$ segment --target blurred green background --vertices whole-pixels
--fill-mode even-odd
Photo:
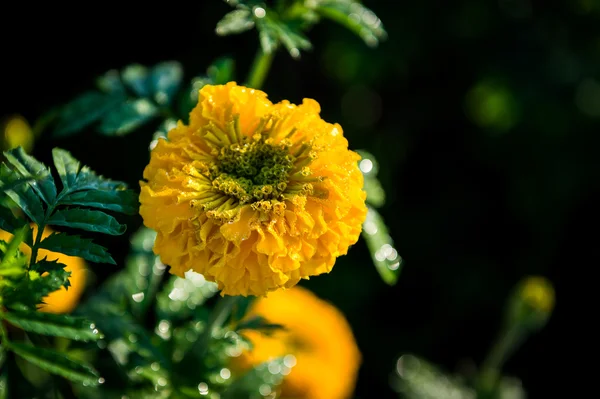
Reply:
[[[263,88],[274,102],[285,98],[298,104],[305,96],[319,100],[324,120],[341,123],[352,149],[366,149],[378,159],[387,203],[380,209],[404,263],[398,284],[392,288],[381,282],[362,239],[329,273],[302,284],[337,305],[351,322],[363,357],[356,393],[356,398],[396,398],[388,383],[398,357],[406,352],[420,355],[450,371],[469,371],[484,358],[500,325],[504,303],[516,281],[529,274],[545,275],[555,284],[558,304],[546,328],[529,339],[508,363],[504,372],[520,377],[531,398],[546,397],[565,374],[556,357],[579,350],[563,337],[561,327],[569,323],[565,305],[574,290],[566,286],[567,277],[587,273],[590,263],[585,253],[596,245],[594,234],[585,234],[582,225],[594,231],[598,221],[595,211],[600,196],[598,150],[600,143],[600,2],[593,0],[553,1],[511,0],[422,1],[418,2],[364,1],[382,20],[389,36],[377,49],[370,49],[349,31],[326,21],[308,33],[315,47],[297,62],[280,50]],[[201,74],[214,59],[225,54],[235,57],[238,82],[243,82],[258,45],[256,31],[222,38],[214,34],[215,23],[230,9],[223,1],[206,0],[193,3],[145,3],[140,6],[94,2],[78,9],[48,4],[35,5],[3,3],[0,14],[2,119],[18,112],[32,123],[42,113],[93,86],[96,75],[134,63],[151,65],[164,60],[180,60],[188,79]],[[50,148],[60,145],[104,176],[126,181],[136,188],[148,159],[148,144],[156,126],[149,125],[126,137],[103,137],[91,131],[60,141],[42,133],[32,153],[43,162],[50,162]],[[123,260],[129,247],[126,238],[102,238],[118,262]],[[100,280],[117,269],[104,265],[95,269]],[[129,218],[129,235],[141,224],[141,217]]]

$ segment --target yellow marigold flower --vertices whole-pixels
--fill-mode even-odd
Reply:
[[[168,134],[168,140],[159,140],[144,171],[140,197],[140,212],[146,226],[158,231],[153,251],[171,268],[171,272],[181,277],[190,269],[217,283],[222,295],[261,295],[282,287],[291,288],[302,278],[329,272],[338,256],[345,255],[349,247],[357,241],[366,212],[363,178],[356,162],[361,158],[350,150],[339,125],[327,123],[319,117],[320,107],[316,101],[306,98],[300,106],[285,101],[275,104],[271,103],[264,92],[239,86],[231,82],[226,85],[207,85],[200,90],[198,104],[191,112],[189,126],[180,122]]]
[[[38,260],[46,258],[50,261],[56,260],[61,263],[66,265],[65,270],[72,272],[69,278],[70,284],[69,289],[62,287],[58,290],[53,292],[44,298],[45,303],[40,306],[39,310],[43,312],[52,313],[69,313],[74,310],[85,288],[87,268],[85,262],[82,258],[64,255],[43,249],[38,249]],[[0,229],[0,240],[10,241],[14,235]],[[27,257],[31,257],[31,248],[23,243],[19,248]],[[48,236],[54,231],[50,228],[46,227],[43,234],[43,238]],[[32,225],[34,229],[34,237],[38,226]]]
[[[265,335],[253,329],[243,333],[253,343],[253,349],[242,353],[239,357],[232,359],[232,371],[241,372],[261,363],[280,356],[290,356],[284,359],[284,364],[293,366],[281,385],[281,397],[299,399],[348,399],[353,393],[361,360],[361,356],[350,327],[342,313],[331,304],[322,300],[306,289],[297,286],[291,289],[271,293],[268,297],[257,299],[246,317],[261,316],[270,322],[283,325],[285,329],[277,330],[271,335]]]

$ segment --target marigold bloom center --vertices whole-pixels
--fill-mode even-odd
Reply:
[[[282,200],[281,195],[287,187],[288,173],[294,165],[295,157],[289,154],[287,143],[274,144],[267,131],[256,131],[251,137],[243,136],[239,130],[239,124],[235,122],[239,119],[239,115],[235,115],[231,125],[233,125],[233,134],[229,137],[232,144],[214,149],[219,152],[211,166],[209,176],[213,183],[213,187],[224,194],[235,198],[242,204],[265,200],[277,199]],[[215,132],[209,127],[206,137]],[[267,123],[263,123],[258,127],[263,129]]]

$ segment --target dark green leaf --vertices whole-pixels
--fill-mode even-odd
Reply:
[[[9,197],[30,219],[38,224],[43,220],[44,212],[41,201],[29,184],[23,184],[17,183],[25,178],[15,171],[11,170],[7,165],[3,164],[0,167],[0,175],[2,178],[0,181],[0,186],[5,195]],[[24,177],[29,181],[30,181],[30,177]]]
[[[51,336],[64,337],[70,339],[81,341],[95,341],[103,338],[97,329],[94,323],[87,319],[75,317],[67,315],[60,315],[35,311],[31,312],[15,311],[4,313],[4,318],[10,323],[26,331]]]
[[[50,170],[43,164],[30,155],[26,154],[22,147],[18,147],[4,153],[5,157],[22,176],[27,177],[31,177],[35,180],[29,183],[29,184],[48,205],[56,199],[56,188]]]
[[[121,80],[120,75],[118,70],[113,69],[108,71],[103,75],[97,79],[96,84],[100,90],[106,93],[125,93],[125,88]]]
[[[59,270],[64,269],[65,265],[57,261],[59,260],[50,260],[52,261],[47,260],[47,257],[44,257],[44,259],[40,260],[32,265],[31,266],[30,270],[38,272],[40,275],[46,272],[50,272]]]
[[[25,220],[15,217],[11,210],[0,205],[0,229],[1,229],[10,233],[14,232],[17,229],[28,223]]]
[[[88,92],[83,94],[71,102],[64,106],[60,114],[60,119],[53,133],[55,137],[65,137],[73,134],[95,122],[104,116],[107,112],[121,104],[124,100],[123,95],[112,95],[95,92]]]
[[[157,346],[153,344],[151,337],[147,330],[141,325],[136,323],[134,319],[107,296],[101,293],[92,297],[78,309],[78,313],[84,314],[94,320],[96,324],[102,331],[106,340],[110,343],[118,340],[128,350],[124,355],[136,354],[147,359],[149,363],[156,361],[164,365],[168,364],[167,360]],[[124,363],[118,360],[118,363]]]
[[[121,76],[122,80],[128,88],[140,97],[147,97],[151,94],[148,86],[148,79],[149,73],[148,68],[142,65],[138,64],[133,64],[128,66],[122,71]]]
[[[14,342],[10,342],[9,348],[19,356],[26,360],[51,373],[59,375],[72,381],[95,386],[99,384],[99,375],[92,367],[86,364],[82,364],[81,361],[76,361],[58,352],[50,350]]]
[[[381,277],[387,284],[392,285],[396,283],[402,267],[403,261],[394,247],[392,238],[388,234],[387,228],[382,218],[376,210],[369,206],[366,219],[363,225],[362,235],[366,242],[371,253],[374,264]]]
[[[369,9],[365,7],[357,1],[347,0],[319,0],[314,3],[314,10],[320,15],[330,19],[342,25],[362,38],[369,47],[376,47],[380,41],[385,39],[387,36],[380,19]]]
[[[81,191],[75,192],[64,197],[60,202],[61,205],[78,205],[124,213],[131,215],[137,214],[138,210],[138,194],[132,190],[100,191],[91,190],[89,191]]]
[[[81,257],[92,262],[116,264],[113,258],[108,253],[105,248],[92,242],[92,239],[87,239],[74,235],[69,235],[62,233],[54,233],[46,238],[39,244],[39,248],[46,249],[55,252],[59,252],[68,255]]]
[[[39,393],[34,384],[24,376],[22,371],[17,362],[17,356],[12,353],[6,352],[6,361],[0,368],[2,371],[2,378],[4,381],[0,382],[3,386],[0,386],[0,398],[4,399],[39,398]],[[7,347],[5,351],[9,351]]]
[[[251,11],[247,9],[237,9],[228,13],[218,22],[215,30],[217,35],[223,36],[240,33],[251,29],[254,27],[254,23]]]
[[[153,96],[153,100],[158,104],[170,104],[179,88],[183,77],[183,70],[181,64],[175,61],[170,61],[157,64],[152,70],[150,77],[149,83]]]
[[[75,159],[68,151],[63,150],[59,148],[54,148],[52,152],[54,164],[57,171],[65,189],[69,189],[75,185],[80,167],[80,162]]]
[[[120,181],[111,180],[97,175],[87,166],[83,166],[80,170],[78,174],[77,181],[77,185],[73,191],[88,190],[96,189],[97,190],[122,190],[127,188],[126,184]]]
[[[69,279],[71,272],[65,270],[66,265],[61,265],[64,267],[52,270],[42,276],[36,273],[30,272],[30,277],[20,285],[24,287],[22,291],[27,291],[32,296],[28,297],[33,301],[22,301],[24,302],[33,303],[34,300],[36,304],[42,303],[44,297],[62,288],[63,287],[68,288],[70,285]]]
[[[145,98],[141,98],[127,102],[120,107],[112,110],[105,115],[98,129],[100,133],[111,136],[116,135],[118,136],[127,134],[154,118],[158,113],[158,108],[152,102]]]
[[[77,208],[66,209],[55,211],[47,221],[48,225],[53,225],[62,226],[111,235],[122,235],[126,230],[126,225],[120,223],[112,216],[100,211],[89,210]]]
[[[30,271],[27,278],[22,278],[14,285],[14,289],[5,292],[5,305],[9,308],[21,311],[23,306],[28,309],[35,310],[37,305],[42,304],[45,297],[51,293],[64,287],[67,288],[69,285],[69,277],[71,273],[65,270],[66,265],[60,264],[61,267],[50,271],[42,276],[37,271]]]

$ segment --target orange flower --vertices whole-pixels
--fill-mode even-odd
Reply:
[[[253,343],[253,349],[232,360],[232,369],[238,373],[276,357],[285,356],[284,363],[293,366],[289,374],[285,376],[281,388],[281,397],[299,399],[345,399],[350,397],[353,392],[361,359],[361,355],[354,339],[350,326],[340,311],[332,305],[320,299],[306,289],[298,287],[269,294],[266,298],[257,299],[246,317],[261,316],[270,322],[283,325],[285,329],[277,330],[270,336],[262,334],[254,329],[243,333]]]
[[[145,181],[141,181],[140,212],[146,226],[157,231],[154,251],[175,275],[182,276],[190,269],[204,275],[206,279],[217,283],[222,295],[262,295],[278,288],[294,286],[301,279],[331,271],[337,257],[346,254],[349,247],[357,241],[366,215],[365,196],[362,175],[357,166],[359,156],[350,150],[339,125],[327,123],[319,117],[320,107],[315,100],[305,99],[299,107],[286,101],[272,105],[264,92],[243,87],[231,82],[226,85],[204,86],[200,91],[198,104],[190,114],[190,123],[186,126],[180,122],[168,134],[168,140],[160,140],[152,151],[150,161],[144,172]]]
[[[39,310],[43,312],[52,313],[69,313],[73,311],[77,305],[85,287],[87,267],[85,262],[82,258],[64,255],[64,254],[52,252],[44,249],[38,249],[38,260],[44,259],[46,256],[48,261],[56,260],[61,263],[66,265],[65,270],[72,272],[69,278],[70,284],[69,290],[62,286],[59,290],[53,292],[44,298],[44,304],[40,305]],[[3,230],[0,230],[0,240],[9,241],[12,239],[13,235]],[[31,257],[31,248],[23,243],[19,248],[26,256]],[[43,234],[43,239],[53,233],[52,228],[46,227]],[[38,226],[32,225],[34,229],[34,238]]]

